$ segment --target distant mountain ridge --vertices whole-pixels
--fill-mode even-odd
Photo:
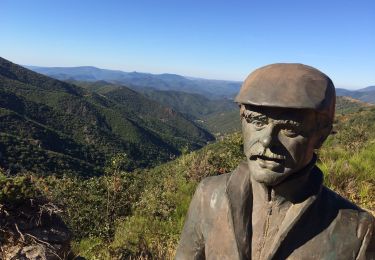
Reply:
[[[127,72],[116,70],[101,69],[89,66],[75,67],[48,67],[26,66],[28,68],[36,72],[61,80],[97,81],[106,81],[112,83],[122,84],[135,89],[139,89],[141,87],[153,88],[159,90],[167,90],[182,91],[190,93],[196,93],[201,94],[209,98],[233,98],[238,91],[241,85],[241,82],[234,81],[216,80],[186,77],[180,75],[164,73],[165,74],[157,74],[134,72]]]
[[[355,99],[362,100],[360,101],[371,103],[375,103],[375,86],[369,86],[364,88],[356,90],[351,90],[340,88],[336,88],[336,95],[339,96],[347,96],[351,97]]]
[[[363,88],[356,91],[362,92],[373,91],[375,91],[375,86],[370,86]]]
[[[210,133],[181,114],[166,106],[161,105],[126,87],[103,94],[96,93],[69,83],[47,77],[0,58],[0,167],[16,172],[27,170],[43,174],[51,174],[74,173],[84,175],[94,175],[102,172],[106,161],[118,153],[127,154],[128,162],[125,168],[147,167],[170,159],[179,154],[182,149],[196,149],[215,139]]]
[[[203,95],[207,98],[213,99],[224,98],[233,98],[239,90],[242,82],[238,81],[233,81],[217,80],[189,77],[173,74],[166,73],[162,74],[157,74],[134,72],[126,72],[118,70],[114,70],[102,69],[91,66],[71,67],[49,67],[27,66],[26,67],[36,72],[61,80],[94,81],[106,81],[112,83],[125,85],[138,91],[143,88],[152,88],[158,90],[165,90],[180,91],[190,93],[195,93]],[[336,88],[337,96],[349,96],[365,102],[375,103],[375,86],[370,86],[356,90],[351,90],[340,88]]]

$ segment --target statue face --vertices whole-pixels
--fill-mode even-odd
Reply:
[[[316,130],[316,115],[314,111],[310,110],[253,106],[249,106],[243,111],[242,128],[244,139],[244,151],[247,158],[250,171],[255,180],[268,186],[274,186],[281,182],[290,175],[298,171],[308,164],[312,159],[315,148],[318,148],[318,144],[321,137],[320,133]]]

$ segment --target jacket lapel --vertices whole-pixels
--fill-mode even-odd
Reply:
[[[250,181],[250,177],[247,162],[243,161],[232,174],[230,178],[228,179],[226,192],[228,198],[231,216],[230,217],[232,221],[232,226],[237,245],[238,252],[240,259],[251,259],[251,231],[252,221],[251,217],[252,207],[252,193]]]

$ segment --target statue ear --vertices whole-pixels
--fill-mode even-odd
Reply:
[[[318,139],[316,143],[314,148],[317,149],[319,149],[330,134],[331,134],[332,130],[332,124],[328,125],[323,128],[319,130],[318,129],[319,134]]]

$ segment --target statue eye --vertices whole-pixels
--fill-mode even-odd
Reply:
[[[266,124],[266,122],[261,120],[253,119],[249,119],[247,120],[249,124],[250,122],[254,127],[260,129],[258,128],[263,128]]]
[[[261,127],[265,125],[265,123],[261,121],[255,121],[253,124],[257,127]]]

